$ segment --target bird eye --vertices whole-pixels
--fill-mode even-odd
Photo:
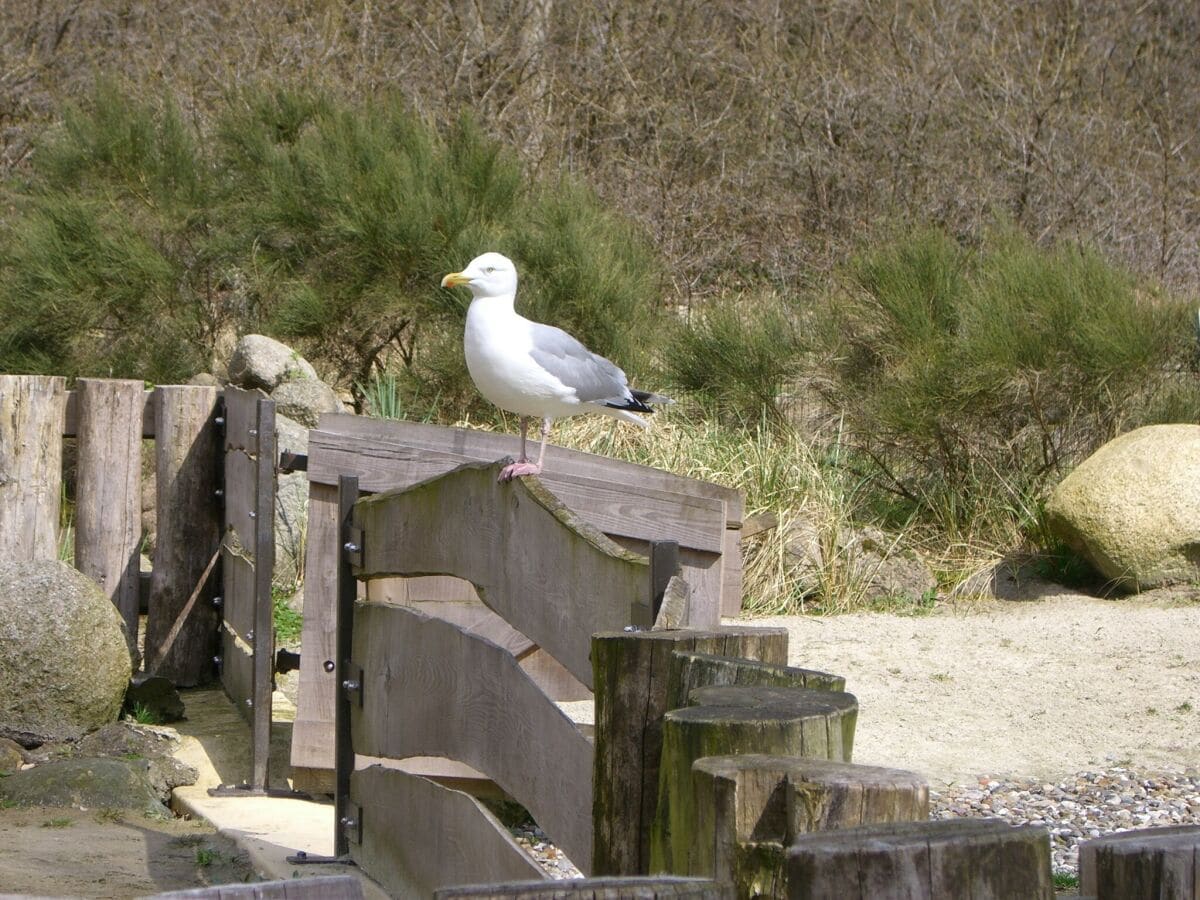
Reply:
[[[490,266],[485,268],[485,273],[487,274],[491,274],[495,272],[495,267]]]

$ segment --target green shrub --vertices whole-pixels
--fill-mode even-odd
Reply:
[[[221,362],[216,356],[229,334],[261,330],[297,344],[326,377],[353,390],[390,371],[410,408],[427,409],[439,401],[450,415],[479,401],[466,376],[460,341],[467,296],[440,288],[441,276],[491,248],[513,255],[524,278],[519,308],[568,329],[633,371],[649,361],[641,337],[658,316],[656,262],[645,238],[583,188],[568,181],[542,185],[529,181],[514,155],[465,118],[441,131],[414,115],[402,97],[383,95],[355,105],[312,92],[248,88],[234,93],[206,120],[186,118],[172,102],[138,103],[106,83],[84,109],[72,109],[38,152],[30,178],[3,186],[15,212],[8,222],[0,262],[0,370],[123,375],[169,383]]]
[[[1099,445],[1126,428],[1171,416],[1193,421],[1200,412],[1200,394],[1193,379],[1179,374],[1195,365],[1194,335],[1186,306],[1139,289],[1131,278],[1090,250],[1069,244],[1044,250],[1013,231],[997,230],[973,252],[937,232],[923,232],[863,256],[850,265],[846,285],[823,310],[822,319],[831,350],[827,357],[835,373],[829,401],[845,411],[847,432],[863,469],[872,475],[893,515],[905,521],[915,513],[955,537],[991,527],[1034,529],[1038,498],[1046,487]]]

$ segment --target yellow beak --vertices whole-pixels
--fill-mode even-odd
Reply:
[[[468,284],[471,280],[460,272],[447,274],[441,281],[441,286],[445,288],[460,286]]]

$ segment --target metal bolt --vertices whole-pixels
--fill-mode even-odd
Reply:
[[[248,707],[253,707],[253,702],[252,698],[246,698],[245,703]]]
[[[361,683],[356,679],[347,679],[342,682],[343,689],[348,692],[353,692],[361,689]]]
[[[254,641],[255,633],[252,629],[246,633],[246,639],[249,643]]]
[[[220,487],[214,491],[214,496],[220,498],[224,496],[224,491]]]
[[[223,416],[217,416],[214,420],[215,424],[219,426],[224,425],[226,420]]]
[[[326,660],[323,664],[323,668],[325,672],[330,673],[334,672],[336,666],[333,660]]]
[[[212,657],[212,662],[219,667],[222,663],[222,657],[219,655]]]
[[[341,825],[346,829],[357,827],[357,820],[350,816],[345,816],[340,819]]]
[[[358,553],[361,549],[360,545],[349,541],[344,544],[344,550],[350,553]]]
[[[254,428],[250,428],[247,433],[251,436],[257,436],[258,434],[258,430]]]
[[[253,519],[256,518],[256,512],[254,511],[249,511],[248,516]]]
[[[212,599],[212,605],[216,608],[220,609],[223,604],[223,596],[214,596]]]

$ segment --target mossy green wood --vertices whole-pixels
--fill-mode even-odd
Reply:
[[[691,706],[665,714],[657,807],[651,834],[651,871],[686,874],[692,871],[693,837],[698,805],[693,787],[692,765],[703,757],[753,753],[850,761],[858,705],[855,697],[844,692],[761,686],[716,686],[697,689],[690,694]]]
[[[650,870],[650,831],[657,803],[663,715],[671,708],[668,685],[672,654],[677,651],[723,654],[782,665],[787,659],[787,630],[780,628],[731,627],[712,631],[682,630],[602,633],[593,636],[591,653],[595,674],[595,740],[594,863],[597,874],[614,875],[647,874]]]
[[[352,661],[362,668],[362,705],[352,704],[351,726],[355,754],[388,758],[432,756],[462,761],[493,780],[527,809],[558,847],[584,872],[591,872],[593,748],[589,740],[537,686],[508,651],[456,625],[407,607],[361,602],[355,608]],[[363,796],[363,803],[387,802],[386,797]]]
[[[581,682],[591,688],[590,638],[593,633],[622,628],[631,622],[631,605],[649,603],[650,575],[648,559],[623,549],[575,515],[533,476],[498,484],[496,464],[466,464],[446,474],[401,490],[385,491],[360,500],[355,507],[354,524],[362,530],[362,564],[355,574],[366,579],[379,576],[449,574],[471,581],[487,605],[554,657]]]
[[[964,897],[1014,898],[1048,900],[1054,897],[1049,836],[1045,828],[1028,826],[1013,827],[1001,819],[962,819],[950,821],[894,823],[797,836],[787,853],[788,897],[794,900],[885,900],[917,897],[926,900],[953,900]]]
[[[700,879],[669,877],[648,878],[633,877],[592,878],[553,882],[549,884],[533,882],[502,884],[484,884],[445,889],[434,892],[434,900],[530,900],[653,900],[657,898],[675,898],[679,900],[735,900],[733,886]]]
[[[739,887],[739,896],[775,895],[772,891],[785,884],[784,851],[795,835],[874,823],[928,819],[928,784],[912,772],[812,758],[747,754],[701,758],[692,765],[692,785],[695,796],[695,816],[688,862],[691,874],[731,881]]]

